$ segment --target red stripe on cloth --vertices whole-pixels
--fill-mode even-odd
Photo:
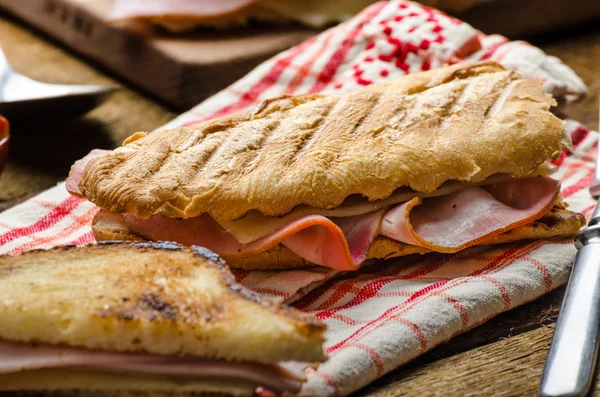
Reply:
[[[592,213],[596,206],[596,204],[592,204],[584,209],[585,210],[581,211],[581,214],[585,216],[588,221],[589,221],[590,218]]]
[[[506,43],[507,42],[502,42],[493,45],[489,47],[486,51],[480,58],[481,61],[487,60],[491,58],[498,49],[500,47]]]
[[[385,312],[381,317],[386,320],[381,324],[383,325],[389,321],[393,320],[398,322],[408,327],[413,333],[419,342],[421,353],[427,350],[427,339],[425,335],[417,324],[405,318],[401,317],[401,314],[393,314],[392,309]],[[345,348],[353,346],[353,345],[358,342],[346,343],[343,341],[335,345],[326,348],[326,352],[329,354],[333,353],[341,347],[343,346]],[[350,322],[346,322],[347,324],[352,325],[351,322],[357,322],[349,318]],[[371,325],[370,321],[367,325]],[[337,314],[336,317],[341,315]],[[346,316],[341,316],[346,318]],[[381,327],[377,327],[377,329]]]
[[[332,280],[327,282],[311,291],[311,292],[295,302],[294,305],[297,308],[303,310],[311,305],[330,289],[332,285],[335,285],[336,281]]]
[[[574,163],[576,164],[571,164],[563,166],[563,168],[567,168],[567,171],[559,178],[562,184],[563,183],[564,183],[581,169],[582,164],[578,163]]]
[[[31,202],[45,207],[50,209],[54,208],[57,204],[55,203],[43,200],[39,200],[31,199]]]
[[[410,292],[406,291],[392,291],[390,292],[380,292],[375,295],[375,297],[381,297],[379,298],[388,297],[406,297],[410,296]]]
[[[421,353],[425,352],[427,349],[427,339],[423,332],[417,324],[402,317],[398,316],[393,316],[388,319],[392,319],[402,324],[408,326],[412,330],[419,340]]]
[[[326,348],[326,351],[329,355],[342,347],[346,347],[347,343],[353,340],[357,340],[359,336],[356,336],[368,327],[374,326],[376,327],[365,334],[368,334],[374,330],[380,328],[381,325],[379,326],[375,326],[376,322],[380,322],[383,324],[389,320],[393,319],[409,327],[418,339],[422,347],[427,345],[426,337],[418,325],[404,318],[398,318],[402,313],[398,314],[394,314],[394,311],[402,305],[398,305],[390,308],[374,320],[366,322],[364,326],[360,328],[347,338],[333,345]],[[334,315],[339,316],[339,313]],[[360,337],[363,337],[361,334]]]
[[[589,135],[590,131],[586,128],[584,126],[580,125],[571,133],[571,138],[573,145],[575,148]]]
[[[431,284],[424,288],[413,293],[405,303],[409,303],[423,295],[425,295],[434,290],[444,285],[449,282],[453,281],[455,279],[451,279],[447,280],[441,280]],[[519,249],[516,247],[514,247],[505,251],[499,256],[485,267],[479,270],[482,272],[486,269],[494,267],[505,259],[509,257]],[[478,275],[476,274],[472,274],[469,276]],[[453,258],[456,259],[456,256]]]
[[[379,292],[382,287],[392,282],[397,280],[397,278],[391,277],[392,278],[379,279],[367,284],[361,288],[360,293],[355,296],[352,300],[341,306],[320,311],[318,314],[320,318],[327,318],[332,314],[344,309],[352,307],[357,305],[369,299]]]
[[[490,270],[502,264],[505,260],[509,259],[514,255],[519,253],[519,251],[524,250],[524,247],[521,243],[508,249],[503,252],[487,265],[484,267],[470,274],[470,276],[477,276]]]
[[[537,260],[533,258],[527,256],[519,258],[530,263],[535,267],[541,272],[544,279],[545,291],[546,292],[550,291],[552,287],[552,278],[550,273],[548,269],[544,264]]]
[[[323,41],[319,50],[314,53],[307,62],[302,65],[298,70],[296,74],[292,79],[285,90],[282,92],[285,94],[293,94],[297,88],[301,85],[304,80],[310,73],[312,67],[316,61],[327,48],[329,42],[333,36],[333,31],[329,31],[329,32]]]
[[[214,118],[227,115],[243,109],[250,105],[254,104],[262,93],[271,87],[276,84],[283,72],[288,68],[292,61],[310,45],[315,41],[314,37],[291,49],[288,54],[276,60],[270,70],[255,84],[244,93],[238,101],[224,107],[208,116],[202,118],[185,124],[186,125],[191,125]]]
[[[10,255],[14,255],[45,245],[51,246],[53,242],[54,242],[70,235],[83,228],[89,227],[91,221],[98,210],[98,207],[92,207],[83,214],[74,218],[74,222],[72,224],[56,233],[49,236],[37,238],[34,240],[14,248],[7,253]]]
[[[71,244],[79,246],[80,245],[89,244],[95,242],[95,240],[92,232],[90,231],[77,239],[69,243]]]
[[[409,303],[415,300],[424,295],[426,295],[451,281],[453,279],[448,279],[450,280],[443,280],[435,282],[415,292],[409,297],[405,303]]]
[[[462,284],[468,283],[474,277],[486,272],[498,271],[509,265],[518,259],[518,255],[526,255],[543,245],[543,243],[533,243],[525,246],[520,245],[506,251],[490,264],[481,269],[471,273],[469,276],[452,279],[451,282],[445,283],[439,287],[442,290],[450,289]],[[432,290],[426,294],[422,294],[417,298],[410,302],[406,301],[389,309],[376,319],[370,321],[365,325],[354,332],[348,337],[328,349],[328,353],[341,348],[345,345],[344,344],[351,340],[362,338],[364,333],[368,335],[373,330],[384,325],[387,320],[388,313],[400,310],[399,316],[411,309],[417,304],[425,300],[432,295],[439,294],[440,291]],[[507,262],[504,266],[500,266],[503,262]],[[314,314],[319,317],[319,312]]]
[[[441,267],[445,264],[452,259],[457,259],[461,257],[460,253],[456,255],[450,255],[438,254],[439,256],[438,258],[427,265],[422,267],[419,267],[414,271],[406,275],[399,276],[403,280],[408,280],[417,279],[429,274],[433,272]]]
[[[444,298],[448,302],[453,305],[458,312],[461,319],[461,328],[460,333],[467,328],[469,321],[469,316],[463,305],[459,301],[453,297],[444,292],[442,292],[433,294]]]
[[[593,180],[594,175],[595,171],[594,169],[590,169],[587,174],[574,184],[566,188],[561,191],[562,197],[565,198],[570,196],[590,186]]]
[[[321,310],[332,307],[334,305],[345,296],[348,292],[352,292],[359,295],[360,291],[356,286],[356,281],[350,280],[343,283],[332,293],[328,299],[327,299],[316,308],[316,310]]]
[[[335,396],[341,396],[341,391],[337,382],[331,375],[327,373],[320,370],[319,371],[313,370],[311,370],[306,373],[311,373],[325,380],[329,386],[333,389]]]
[[[341,315],[337,313],[333,313],[329,318],[330,319],[334,319],[342,322],[346,324],[351,326],[358,325],[366,322],[363,321],[355,320],[347,316]]]
[[[439,257],[426,266],[417,268],[416,270],[408,274],[399,276],[394,276],[384,279],[379,279],[365,285],[361,289],[361,293],[359,293],[355,299],[359,299],[359,303],[374,295],[372,292],[376,293],[389,282],[397,280],[407,280],[416,279],[424,276],[438,269],[452,259],[456,259],[461,257],[462,253],[458,253],[454,255],[439,255]],[[332,281],[312,291],[313,292],[295,303],[296,308],[305,309],[315,302],[333,286],[337,283],[334,279]],[[377,286],[380,287],[375,291],[371,290]],[[324,305],[321,305],[315,310],[319,310]],[[387,282],[382,282],[383,280],[387,280]],[[336,287],[341,289],[341,286]]]
[[[366,10],[363,18],[356,27],[344,40],[338,49],[334,53],[321,72],[317,77],[317,80],[315,84],[309,92],[314,93],[322,91],[333,79],[339,67],[344,61],[348,53],[354,44],[363,27],[375,17],[387,4],[387,2],[379,2],[370,7]]]
[[[384,365],[383,361],[377,352],[372,348],[368,346],[358,342],[353,343],[348,345],[348,347],[355,347],[366,352],[371,358],[376,367],[377,371],[377,377],[381,377],[384,372]]]
[[[477,277],[481,279],[485,280],[491,283],[498,288],[503,298],[505,305],[505,309],[509,309],[511,305],[511,301],[510,296],[504,285],[497,280],[493,278],[486,275],[478,275]]]
[[[562,165],[564,161],[568,156],[569,155],[568,151],[564,146],[561,150],[559,157],[551,161],[552,163],[558,167],[562,166]]]
[[[384,286],[393,281],[406,279],[404,277],[410,277],[407,279],[412,279],[411,275],[407,275],[376,280],[362,287],[360,293],[349,302],[341,306],[320,311],[317,315],[322,319],[329,317],[332,313],[355,306],[372,297]],[[426,295],[430,292],[456,279],[450,279],[448,280],[441,280],[431,284],[424,288],[413,293],[403,304],[407,304],[423,295]],[[508,258],[520,249],[518,247],[514,247],[506,251],[483,269],[492,268],[501,263],[504,259]],[[465,252],[452,255],[446,255],[445,258],[440,258],[439,261],[442,265],[452,259],[456,259],[462,256]],[[439,268],[441,266],[431,266],[430,271]],[[326,291],[331,286],[325,286]]]
[[[0,235],[0,245],[4,245],[15,239],[25,235],[28,235],[45,230],[49,228],[71,213],[71,211],[86,200],[73,196],[71,196],[58,205],[46,215],[30,226],[16,228],[10,231]]]

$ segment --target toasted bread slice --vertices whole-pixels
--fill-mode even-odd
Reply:
[[[112,243],[34,251],[16,257],[0,256],[0,340],[57,344],[93,349],[173,355],[189,355],[237,361],[250,361],[270,364],[288,360],[303,361],[322,361],[325,357],[322,346],[325,327],[321,322],[302,312],[265,298],[236,283],[232,274],[216,254],[199,247],[185,248],[173,243]]]
[[[336,208],[349,196],[358,194],[372,200],[384,199],[404,185],[421,192],[432,192],[448,179],[469,182],[481,181],[494,174],[504,174],[519,178],[528,175],[547,159],[560,153],[563,134],[561,121],[548,111],[555,99],[543,91],[539,81],[521,79],[516,72],[505,70],[495,62],[463,63],[422,73],[410,74],[400,79],[340,95],[320,95],[284,96],[266,101],[253,109],[192,126],[149,134],[137,133],[124,142],[124,146],[90,161],[85,168],[79,186],[81,194],[102,208],[116,212],[126,212],[145,219],[153,215],[188,218],[205,213],[222,220],[238,219],[251,209],[257,210],[268,216],[282,216],[301,204],[320,209]]]
[[[566,209],[562,202],[558,201],[552,210],[536,221],[509,231],[484,241],[481,245],[489,245],[500,244],[529,239],[544,239],[556,237],[572,237],[585,225],[585,218],[580,214]],[[270,249],[257,255],[228,257],[224,256],[231,267],[248,270],[259,269],[282,269],[312,266],[315,265],[305,260],[283,245],[280,244]],[[118,237],[133,240],[143,240],[142,238],[131,233],[119,214],[102,211],[95,217],[92,227],[96,240],[100,241],[113,239]],[[424,254],[432,252],[424,247],[411,245],[396,241],[380,235],[375,240],[369,248],[367,259],[386,259],[417,254]]]

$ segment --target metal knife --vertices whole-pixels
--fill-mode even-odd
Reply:
[[[574,239],[578,251],[562,304],[547,360],[544,369],[540,391],[542,397],[570,396],[585,396],[589,391],[593,378],[598,352],[600,332],[600,205],[597,205],[588,226]],[[594,181],[589,190],[594,199],[600,197],[600,156],[597,156]]]

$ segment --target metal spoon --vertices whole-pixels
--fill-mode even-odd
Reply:
[[[84,113],[100,104],[107,98],[109,94],[121,88],[117,85],[110,86],[88,85],[65,85],[44,83],[31,79],[16,72],[10,65],[0,48],[0,114],[8,118],[16,118],[49,117],[53,118],[74,117]]]

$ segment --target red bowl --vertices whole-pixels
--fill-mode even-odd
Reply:
[[[0,173],[4,168],[8,157],[10,138],[10,128],[8,120],[1,116],[0,117]]]

